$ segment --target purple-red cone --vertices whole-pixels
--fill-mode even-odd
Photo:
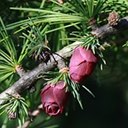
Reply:
[[[87,49],[81,46],[80,46],[78,47],[77,47],[74,51],[70,60],[69,69],[70,77],[74,82],[79,83],[81,82],[89,76],[93,71],[95,67],[98,60],[98,57],[97,56],[93,54],[92,50]]]
[[[59,81],[58,83],[54,84],[48,84],[42,89],[41,94],[41,98],[43,109],[47,114],[51,116],[55,116],[60,115],[63,111],[65,107],[67,100],[68,100],[69,92],[66,92],[66,86],[64,82],[65,81]]]

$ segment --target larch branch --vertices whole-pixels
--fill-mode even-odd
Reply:
[[[128,30],[128,16],[126,17],[125,17],[121,19],[120,19],[119,23],[115,26],[112,26],[108,24],[104,25],[100,27],[97,27],[94,31],[93,29],[92,34],[99,38],[104,38],[105,36],[109,36],[108,35],[117,33],[122,32],[126,30]]]
[[[7,93],[8,94],[13,95],[13,94],[17,94],[17,93],[19,94],[25,90],[36,80],[44,73],[48,71],[57,66],[55,61],[52,56],[51,59],[46,65],[46,63],[42,63],[37,66],[36,68],[29,72],[24,73],[24,75],[17,81],[11,86],[0,94],[0,105],[3,104],[8,97]],[[65,58],[66,58],[70,57],[72,53],[74,48],[82,43],[83,42],[76,42],[72,44],[68,46],[67,46],[61,50],[56,53],[59,55],[54,54],[54,57],[58,63],[59,61],[61,62],[63,58]],[[64,57],[62,58],[60,56]]]

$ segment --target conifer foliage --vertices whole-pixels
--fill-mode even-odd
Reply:
[[[6,12],[1,8],[0,29],[0,102],[0,121],[1,119],[0,126],[4,128],[16,127],[21,128],[34,128],[38,126],[52,128],[59,127],[59,125],[47,123],[49,126],[45,126],[45,122],[50,121],[53,117],[68,116],[68,110],[73,108],[78,103],[82,110],[86,108],[81,99],[80,89],[83,89],[93,97],[95,96],[92,91],[85,86],[88,84],[87,80],[93,76],[93,77],[97,78],[96,74],[100,72],[104,72],[104,67],[106,64],[107,56],[103,54],[109,49],[117,49],[120,45],[122,49],[127,48],[128,44],[127,40],[128,40],[127,34],[128,24],[127,12],[128,2],[121,0],[44,0],[40,1],[34,0],[33,1],[29,0],[6,0],[5,4],[4,4]],[[41,104],[41,108],[37,106]],[[35,120],[39,120],[36,124]],[[9,13],[11,17],[8,17]],[[122,39],[122,34],[124,38]]]

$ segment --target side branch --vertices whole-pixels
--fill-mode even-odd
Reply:
[[[51,56],[51,60],[47,63],[48,64],[42,63],[37,67],[31,71],[26,73],[17,81],[10,87],[0,94],[0,105],[4,103],[6,98],[8,98],[8,95],[7,94],[13,95],[14,94],[20,93],[29,87],[34,81],[38,79],[40,75],[41,75],[47,71],[51,70],[52,68],[56,67],[56,63],[52,57]],[[60,55],[59,57],[58,55],[55,54],[54,57],[58,63],[63,60],[62,59],[61,57],[60,56],[62,56],[64,58],[66,58],[70,57],[72,53],[74,48],[82,43],[83,42],[76,42],[72,44],[68,46],[67,46],[61,50],[56,53]]]
[[[97,28],[96,29],[92,31],[92,34],[99,38],[103,38],[108,35],[117,33],[122,32],[128,29],[128,16],[123,18],[118,22],[119,23],[115,26],[112,26],[108,24],[102,26]]]

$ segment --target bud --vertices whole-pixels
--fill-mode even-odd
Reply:
[[[68,99],[69,92],[66,92],[66,86],[64,82],[65,81],[59,81],[58,83],[54,84],[47,84],[42,90],[41,94],[41,98],[43,109],[47,114],[51,116],[55,116],[60,115],[63,111],[65,107],[66,103]]]
[[[85,49],[84,47],[80,46],[78,47],[74,50],[74,51],[70,60],[69,69],[70,77],[74,82],[79,83],[81,82],[89,76],[93,71],[95,67],[98,60],[98,57],[97,59],[96,55],[93,54],[92,50]]]
[[[108,19],[108,24],[112,26],[114,26],[118,24],[119,20],[119,14],[116,12],[114,11],[110,13]]]

